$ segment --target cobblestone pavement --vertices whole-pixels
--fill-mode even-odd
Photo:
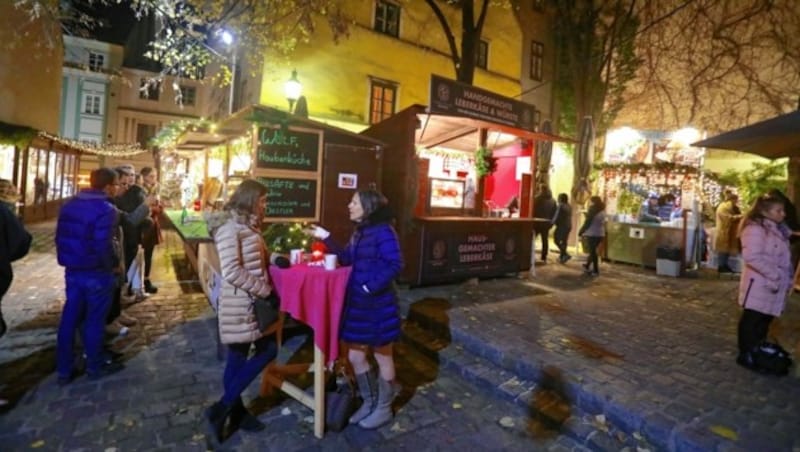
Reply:
[[[314,439],[308,408],[279,396],[257,399],[250,405],[269,426],[262,434],[236,434],[223,445],[230,450],[623,450],[800,451],[800,385],[796,367],[792,376],[783,379],[759,375],[735,366],[736,280],[701,271],[690,278],[658,277],[650,270],[618,265],[603,265],[599,278],[584,277],[574,261],[567,265],[550,264],[538,267],[536,278],[507,278],[401,291],[403,313],[407,318],[403,341],[398,346],[398,378],[402,386],[394,423],[370,433],[354,427]],[[30,226],[35,236],[34,251],[15,266],[16,278],[2,306],[11,330],[0,342],[0,395],[12,401],[0,416],[0,450],[205,450],[210,448],[200,412],[219,395],[222,363],[217,361],[212,314],[189,269],[179,239],[170,232],[156,254],[154,278],[160,292],[127,309],[140,322],[128,337],[117,341],[114,348],[125,353],[127,370],[96,383],[80,378],[64,389],[55,385],[53,370],[55,331],[63,298],[63,271],[56,265],[52,242],[52,222]],[[800,355],[800,297],[794,295],[772,334],[787,348]],[[309,347],[299,335],[291,341],[303,356]],[[246,399],[254,399],[257,387],[250,388]]]
[[[63,388],[55,384],[54,363],[55,331],[63,302],[63,270],[56,265],[52,242],[53,222],[29,226],[35,237],[32,253],[15,266],[16,279],[2,306],[11,330],[0,342],[0,396],[11,401],[0,416],[0,450],[211,450],[201,412],[220,395],[223,363],[217,360],[213,315],[188,268],[178,237],[169,231],[165,243],[157,248],[153,278],[160,291],[125,311],[140,320],[128,337],[115,341],[114,348],[125,353],[126,370],[94,383],[83,377]],[[579,441],[536,423],[527,409],[479,390],[454,372],[440,367],[436,360],[399,343],[397,365],[401,391],[396,400],[397,415],[391,424],[371,432],[352,426],[339,433],[328,433],[321,441],[314,437],[310,409],[280,395],[257,399],[257,383],[247,390],[246,398],[268,429],[258,434],[237,433],[224,443],[225,450],[418,450],[584,450]],[[309,341],[301,333],[288,341],[286,349],[298,349],[294,359],[310,352]],[[299,379],[299,385],[311,383],[306,379]]]

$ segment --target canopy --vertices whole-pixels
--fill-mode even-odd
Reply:
[[[773,159],[785,157],[800,156],[800,110],[799,110],[720,134],[692,144],[692,146],[734,150],[746,152],[759,155],[763,157]]]

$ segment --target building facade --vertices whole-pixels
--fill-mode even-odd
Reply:
[[[282,88],[294,69],[302,85],[311,118],[356,131],[361,130],[412,104],[428,104],[430,80],[432,73],[455,80],[455,71],[445,33],[431,8],[421,1],[361,0],[348,0],[345,7],[352,19],[347,36],[336,39],[321,18],[309,43],[300,43],[286,64],[273,64],[277,59],[268,56],[263,63],[259,103],[287,110],[288,104]],[[474,85],[505,96],[519,98],[522,48],[522,35],[519,22],[510,8],[490,6],[485,22],[478,51]],[[458,44],[461,36],[460,11],[442,2],[442,8]]]

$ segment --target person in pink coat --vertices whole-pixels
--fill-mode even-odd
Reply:
[[[744,367],[755,369],[753,350],[766,338],[770,322],[782,313],[788,296],[791,290],[793,273],[788,236],[781,226],[785,216],[784,202],[779,198],[767,194],[758,199],[742,221],[739,233],[744,261],[744,267],[740,280],[738,301],[743,309],[738,327],[738,340],[739,354],[736,362]]]

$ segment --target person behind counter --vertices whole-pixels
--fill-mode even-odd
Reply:
[[[400,337],[401,322],[394,280],[403,268],[403,262],[397,235],[391,224],[392,216],[385,197],[374,189],[357,191],[348,205],[350,220],[356,223],[356,228],[347,247],[341,248],[329,238],[330,232],[319,226],[314,226],[310,232],[314,237],[324,240],[328,249],[337,254],[339,261],[344,265],[352,265],[352,270],[348,283],[340,336],[348,345],[348,357],[355,373],[358,391],[363,401],[362,405],[349,419],[350,423],[366,429],[375,429],[389,422],[393,416],[391,405],[394,395],[395,368],[392,343]],[[372,349],[379,368],[379,378],[371,371],[367,354]]]
[[[717,254],[718,273],[733,273],[733,269],[729,266],[729,260],[730,256],[738,253],[739,249],[739,241],[736,233],[741,216],[741,211],[738,205],[738,196],[730,191],[726,191],[726,199],[720,204],[716,210],[716,217],[715,250]]]
[[[597,251],[605,236],[605,204],[599,196],[592,196],[590,199],[590,206],[586,214],[586,219],[579,231],[579,236],[586,238],[589,255],[586,262],[583,266],[586,273],[592,276],[599,276],[599,259]]]
[[[658,195],[654,193],[650,193],[645,203],[642,207],[639,216],[639,221],[645,223],[660,223],[661,220],[659,216],[659,199]]]
[[[759,370],[754,355],[756,348],[766,339],[769,326],[772,320],[781,314],[793,284],[793,273],[788,238],[779,226],[785,219],[784,203],[780,198],[768,195],[764,195],[758,199],[743,220],[739,233],[745,265],[740,279],[738,303],[743,308],[738,327],[738,342],[739,354],[736,360],[738,364],[750,369]]]
[[[221,212],[209,215],[207,223],[218,253],[223,284],[219,298],[217,312],[220,341],[228,346],[227,360],[223,378],[223,397],[206,410],[205,414],[217,441],[223,441],[226,424],[230,425],[229,432],[239,428],[250,432],[263,430],[265,426],[245,408],[241,394],[277,354],[277,347],[274,334],[265,335],[259,328],[254,316],[252,297],[269,298],[273,293],[267,270],[268,263],[266,246],[260,232],[260,225],[264,214],[267,190],[266,186],[252,179],[246,179],[237,188]]]

